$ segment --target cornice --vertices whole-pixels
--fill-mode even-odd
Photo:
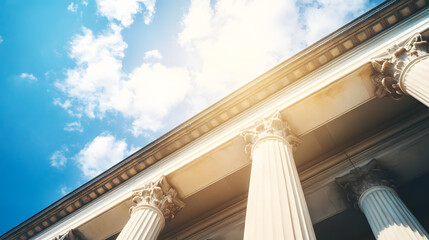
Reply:
[[[12,229],[1,236],[0,240],[7,239],[28,239],[57,222],[61,219],[97,198],[121,184],[158,161],[248,109],[306,75],[325,65],[338,57],[372,38],[387,29],[427,7],[429,3],[423,0],[387,1],[331,34],[295,55],[244,86],[200,113],[136,152],[101,174]]]

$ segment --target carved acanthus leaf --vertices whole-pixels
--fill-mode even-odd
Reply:
[[[134,190],[132,195],[134,203],[138,204],[130,209],[131,213],[140,206],[150,205],[150,206],[158,208],[163,214],[166,221],[172,220],[175,216],[185,205],[180,199],[178,195],[176,190],[169,185],[164,175],[159,180],[150,183],[141,188]]]
[[[241,134],[243,137],[246,145],[245,147],[245,151],[247,154],[251,154],[252,146],[260,139],[269,136],[277,136],[283,138],[295,149],[302,141],[294,135],[290,127],[287,122],[283,120],[279,110],[272,115],[257,122],[256,122],[254,126],[249,129],[242,131]]]
[[[350,173],[344,176],[336,178],[335,180],[338,185],[344,189],[347,195],[347,199],[355,206],[353,207],[358,207],[358,201],[361,195],[367,190],[372,187],[379,186],[384,186],[388,187],[395,188],[395,183],[392,177],[384,169],[383,171],[374,159],[367,164],[361,167],[351,170]]]
[[[416,34],[408,40],[404,45],[400,46],[396,45],[387,50],[387,56],[385,57],[374,59],[372,61],[372,65],[375,71],[371,78],[376,87],[376,95],[381,98],[386,96],[390,96],[395,99],[398,99],[404,95],[399,83],[401,74],[405,67],[414,59],[421,56],[429,54],[429,45],[427,41],[424,41],[420,34]]]

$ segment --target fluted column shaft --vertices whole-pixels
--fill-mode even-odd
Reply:
[[[400,81],[403,91],[429,107],[429,54],[418,58],[412,61],[403,72],[401,77],[402,81]]]
[[[403,240],[407,239],[414,240],[427,240],[429,235],[414,216],[405,205],[394,190],[390,187],[378,186],[376,187],[372,187],[362,194],[359,201],[359,205],[363,213],[364,213],[377,240]]]
[[[296,141],[292,135],[286,123],[282,121],[279,112],[262,122],[255,124],[257,125],[253,130],[249,130],[242,132],[245,139],[248,144],[247,149],[251,153],[252,165],[247,207],[244,237],[245,240],[258,239],[316,239],[301,185],[293,158],[293,145]]]
[[[166,222],[174,218],[177,212],[181,210],[184,206],[184,203],[178,198],[177,193],[168,183],[165,177],[163,175],[159,180],[145,185],[144,187],[134,190],[132,196],[136,206],[131,207],[130,212],[131,216],[116,240],[153,240],[157,239]]]
[[[428,240],[429,236],[427,232],[418,221],[402,201],[393,188],[395,187],[394,181],[386,171],[380,168],[374,160],[366,165],[353,170],[348,174],[336,179],[337,183],[346,190],[348,200],[356,207],[360,208],[364,214],[377,240]]]
[[[159,210],[149,206],[143,206],[134,212],[118,237],[117,240],[124,239],[137,239],[152,240],[156,240],[159,234],[163,228],[165,224],[164,216],[162,214]]]

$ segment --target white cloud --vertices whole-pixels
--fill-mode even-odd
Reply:
[[[71,103],[70,100],[66,100],[63,102],[61,102],[61,100],[57,98],[55,98],[53,102],[54,105],[59,106],[64,109],[66,110],[70,108],[71,107]]]
[[[129,149],[124,139],[118,140],[113,136],[107,133],[103,133],[95,138],[92,142],[86,144],[84,148],[74,157],[77,162],[79,167],[86,178],[90,179],[96,176],[107,169],[123,159],[134,151],[134,148]]]
[[[66,131],[72,132],[73,131],[83,132],[83,129],[80,122],[70,122],[72,123],[67,123],[65,128],[63,129]]]
[[[25,73],[21,73],[20,76],[21,79],[27,79],[31,81],[37,81],[37,76],[36,78],[33,74]]]
[[[84,34],[75,36],[71,43],[71,57],[76,61],[77,67],[67,70],[67,78],[63,81],[57,82],[56,86],[68,95],[77,107],[77,111],[83,112],[90,118],[103,118],[106,112],[118,112],[132,120],[132,131],[134,135],[140,135],[145,130],[157,131],[162,125],[162,120],[168,112],[170,108],[183,100],[190,88],[190,78],[188,72],[185,68],[173,67],[167,67],[159,63],[143,63],[129,74],[122,73],[122,59],[124,55],[124,51],[127,46],[120,33],[120,27],[112,24],[112,29],[98,36],[94,36],[90,29],[83,28]],[[69,102],[62,103],[58,100],[54,103],[68,109]],[[153,57],[157,52],[152,52]]]
[[[144,57],[145,60],[153,58],[154,59],[162,59],[163,57],[159,51],[160,50],[154,49],[156,50],[153,50],[145,52]]]
[[[306,33],[305,37],[306,41],[312,43],[334,31],[343,25],[348,21],[352,20],[360,15],[364,12],[368,2],[367,0],[356,0],[352,1],[336,0],[321,0],[317,1],[312,1],[307,8],[303,17],[305,19]]]
[[[72,2],[68,5],[67,10],[72,12],[76,12],[78,8],[78,4],[76,4],[73,2]]]
[[[219,0],[214,3],[209,0],[193,0],[188,11],[182,19],[182,31],[178,34],[179,43],[185,48],[189,55],[195,76],[193,84],[195,88],[191,100],[196,112],[198,111],[253,79],[313,42],[341,26],[347,21],[361,13],[367,1],[363,0],[356,1],[326,0],[301,2],[292,0],[273,0],[269,3],[265,0],[241,1]]]
[[[88,5],[88,1],[86,0],[82,0],[81,4],[82,2],[82,5],[87,6]]]
[[[157,63],[155,64],[143,64],[132,72],[129,76],[129,80],[125,82],[123,90],[116,95],[112,96],[110,105],[121,112],[126,116],[129,116],[135,119],[133,122],[133,135],[140,135],[144,129],[156,131],[162,127],[162,118],[167,115],[168,111],[175,105],[182,101],[190,89],[190,79],[186,69],[175,67],[167,67],[161,64]],[[129,102],[122,101],[124,95],[130,96]]]
[[[302,34],[302,30],[296,27],[299,25],[297,7],[293,1],[275,0],[268,3],[264,0],[246,1],[239,1],[219,0],[213,5],[208,1],[192,1],[188,13],[184,16],[182,24],[183,28],[179,35],[179,42],[187,51],[194,62],[196,91],[193,96],[193,103],[198,110],[231,92],[277,64],[296,51],[302,43],[299,39]]]
[[[44,73],[44,75],[46,80],[48,80],[57,74],[54,72],[56,71],[50,70]]]
[[[82,113],[90,118],[103,118],[108,112],[121,114],[133,122],[129,128],[135,135],[145,134],[147,130],[156,131],[163,127],[174,106],[182,103],[180,114],[190,116],[189,109],[194,114],[238,88],[305,47],[332,31],[359,14],[366,8],[368,0],[360,0],[351,2],[335,0],[304,1],[288,0],[273,0],[268,3],[264,0],[244,1],[219,0],[214,2],[209,0],[193,0],[187,12],[182,19],[182,28],[178,36],[179,45],[187,52],[183,66],[166,66],[159,61],[154,64],[151,60],[162,60],[162,53],[156,49],[146,52],[143,57],[144,62],[129,73],[123,71],[123,58],[127,46],[120,31],[132,23],[135,15],[145,7],[145,16],[151,19],[155,9],[155,1],[131,0],[97,0],[98,11],[113,22],[120,21],[120,25],[111,23],[110,28],[97,36],[89,29],[83,27],[83,33],[75,35],[70,43],[70,56],[76,63],[76,67],[66,70],[66,77],[63,81],[57,82],[56,86],[65,93],[67,99],[63,102],[59,101],[54,104],[64,107],[71,115],[82,117]]]
[[[143,5],[144,7],[144,11],[143,15],[145,24],[150,24],[153,18],[155,11],[155,6],[156,0],[96,0],[98,12],[103,16],[107,17],[111,21],[114,19],[120,22],[123,26],[128,27],[133,23],[135,15],[143,11]]]
[[[65,186],[63,186],[62,188],[61,186],[60,192],[63,196],[67,195],[71,190],[71,189]]]
[[[84,112],[89,118],[94,118],[96,114],[95,112],[100,106],[99,102],[104,100],[112,87],[118,86],[121,76],[121,71],[122,65],[121,60],[124,55],[123,51],[127,46],[120,34],[120,26],[112,25],[111,29],[107,31],[102,35],[95,37],[90,29],[83,28],[84,35],[76,35],[71,43],[71,51],[70,55],[76,62],[76,67],[72,69],[68,69],[66,73],[66,78],[64,82],[57,82],[56,85],[70,97],[78,101],[83,107]],[[102,115],[101,111],[98,112]]]
[[[55,151],[50,158],[50,160],[51,166],[55,167],[59,169],[65,166],[67,162],[67,158],[65,155],[66,152],[68,152],[68,148],[66,147],[62,147],[62,149],[60,150]]]
[[[82,116],[83,109],[81,106],[77,107],[75,111],[72,110],[72,105],[71,100],[67,99],[62,102],[59,98],[55,98],[53,102],[54,105],[59,106],[64,109],[66,110],[69,115],[74,117],[81,118]],[[55,84],[58,85],[58,84],[59,83]]]

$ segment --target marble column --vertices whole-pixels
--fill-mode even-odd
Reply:
[[[376,73],[372,75],[372,81],[377,85],[376,95],[379,97],[390,96],[395,99],[398,99],[407,94],[415,98],[424,104],[429,107],[429,45],[427,41],[424,41],[420,34],[415,34],[402,46],[395,46],[387,51],[387,55],[384,57],[372,60],[372,65]]]
[[[169,185],[164,176],[163,176],[158,180],[148,184],[141,188],[134,190],[132,195],[134,204],[136,202],[136,206],[131,207],[130,211],[131,217],[119,235],[117,240],[128,240],[132,239],[153,240],[157,239],[166,222],[174,218],[177,212],[181,210],[184,206],[184,204],[179,198],[175,189],[174,189]]]
[[[429,236],[427,232],[418,221],[402,201],[394,189],[395,187],[394,182],[387,172],[381,169],[374,160],[364,166],[353,170],[348,174],[335,180],[346,191],[348,200],[356,207],[360,208],[366,217],[373,232],[377,240],[427,240]]]
[[[249,188],[244,237],[245,240],[258,239],[316,239],[299,178],[293,156],[293,150],[300,141],[293,135],[291,130],[287,123],[283,121],[279,112],[257,123],[250,129],[243,131],[242,134],[246,143],[246,152],[250,154],[252,161],[251,175]]]

